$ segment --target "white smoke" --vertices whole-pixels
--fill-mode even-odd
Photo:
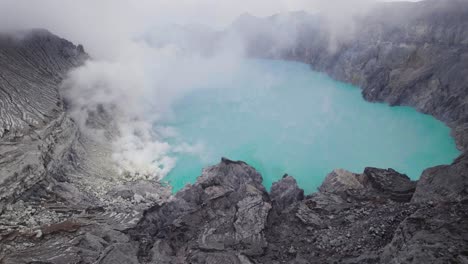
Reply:
[[[112,141],[113,159],[120,173],[131,177],[162,178],[176,165],[174,154],[182,152],[202,155],[203,147],[198,145],[192,146],[186,144],[178,145],[167,144],[167,139],[177,135],[172,128],[157,125],[171,117],[171,104],[179,98],[197,87],[211,86],[217,80],[228,78],[235,73],[243,52],[242,46],[231,37],[227,36],[219,47],[212,50],[211,55],[203,55],[195,49],[188,51],[186,41],[182,49],[178,43],[161,41],[164,45],[153,46],[144,41],[129,42],[130,46],[123,50],[119,57],[112,61],[98,60],[90,60],[84,65],[70,72],[64,83],[64,95],[68,102],[71,114],[84,133],[91,135],[101,141]],[[99,125],[100,119],[104,123]]]
[[[367,11],[373,2],[366,0],[262,0],[250,1],[228,0],[224,1],[212,0],[142,0],[138,1],[120,0],[43,0],[39,1],[23,0],[0,0],[0,32],[31,28],[45,28],[76,43],[82,43],[93,59],[71,72],[64,84],[64,96],[68,101],[71,114],[83,132],[103,141],[111,140],[113,149],[113,160],[122,174],[152,178],[162,178],[175,166],[174,152],[187,152],[199,154],[204,151],[201,145],[192,146],[184,144],[176,146],[169,144],[167,139],[176,135],[172,128],[161,126],[171,115],[171,104],[193,89],[206,86],[220,78],[228,78],[235,73],[244,54],[242,42],[234,35],[228,35],[216,40],[217,33],[203,25],[219,30],[228,25],[242,13],[247,12],[259,16],[268,16],[276,13],[303,10],[311,12],[320,12],[331,21],[334,40],[348,36],[353,32],[350,20],[354,15]],[[276,28],[279,32],[275,41],[283,45],[291,45],[295,38],[294,28]],[[292,18],[286,15],[277,17],[279,21]]]

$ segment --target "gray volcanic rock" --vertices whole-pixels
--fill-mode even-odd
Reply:
[[[382,263],[466,263],[468,259],[468,252],[466,251],[468,240],[468,204],[465,196],[465,201],[461,203],[443,203],[432,206],[430,205],[421,207],[402,222],[396,231],[390,243],[385,247],[381,256]]]
[[[307,197],[302,201],[291,206],[287,213],[270,218],[269,227],[266,232],[269,244],[268,253],[260,258],[258,263],[376,263],[380,263],[380,255],[384,246],[391,240],[393,234],[403,219],[410,215],[417,206],[406,202],[398,202],[380,195],[380,191],[371,184],[355,184],[364,178],[366,174],[355,174],[341,170],[338,170],[330,174],[318,192]],[[385,170],[376,170],[375,174],[385,173]],[[330,183],[340,181],[334,188]],[[390,174],[388,178],[399,177],[395,174]]]
[[[287,176],[273,184],[271,194],[266,193],[261,183],[261,176],[244,162],[233,162],[223,158],[220,164],[206,169],[195,184],[186,187],[165,204],[148,209],[138,225],[127,232],[135,243],[139,243],[139,263],[355,263],[406,263],[412,260],[416,263],[443,263],[464,260],[465,253],[467,225],[465,203],[440,204],[435,206],[409,202],[415,189],[415,182],[393,170],[366,168],[362,175],[339,170],[331,173],[318,192],[304,198],[293,177]],[[339,185],[331,185],[339,180]]]
[[[82,133],[68,114],[60,93],[61,84],[68,71],[83,64],[88,57],[83,48],[75,45],[44,30],[29,31],[0,34],[0,263],[27,263],[40,260],[47,262],[52,258],[57,263],[91,262],[93,254],[88,250],[83,251],[74,241],[81,238],[84,226],[90,229],[86,232],[104,229],[113,229],[120,230],[136,224],[144,209],[167,198],[170,194],[169,189],[157,182],[149,181],[143,182],[120,179],[110,163],[111,150],[109,146],[96,141]],[[128,192],[134,196],[124,198],[115,194]]]
[[[1,109],[0,130],[0,137],[4,139],[11,139],[25,135],[29,131],[42,128],[52,121],[60,116],[63,111],[63,104],[58,91],[58,86],[68,70],[81,64],[86,57],[75,45],[63,39],[58,38],[44,30],[34,30],[30,32],[0,35],[0,67],[1,71],[0,88]]]
[[[464,0],[427,0],[415,3],[391,3],[379,4],[367,13],[349,22],[354,30],[349,36],[337,39],[327,28],[327,20],[317,15],[296,14],[293,21],[277,19],[275,16],[264,19],[242,17],[232,26],[251,29],[244,36],[249,54],[255,56],[295,60],[310,64],[314,70],[325,72],[336,79],[357,85],[362,88],[363,97],[367,100],[385,102],[391,105],[406,105],[411,106],[424,113],[430,114],[446,123],[452,128],[459,147],[464,150],[468,145],[468,108],[466,104],[468,93],[468,2]],[[295,33],[289,37],[295,38],[286,45],[282,42],[275,41],[275,28],[288,28]]]
[[[341,169],[335,170],[327,176],[324,182],[319,188],[320,192],[325,193],[339,194],[346,193],[359,193],[360,196],[377,197],[394,200],[394,201],[409,202],[412,197],[416,187],[416,182],[410,180],[408,176],[399,173],[392,169],[381,169],[367,167],[362,174],[357,174]]]
[[[426,169],[418,183],[391,169],[367,168],[359,174],[337,169],[329,174],[317,193],[305,197],[293,177],[287,176],[275,183],[268,194],[263,186],[261,174],[245,163],[222,159],[220,164],[205,169],[197,181],[169,198],[168,190],[156,182],[121,180],[108,165],[109,147],[94,141],[82,133],[68,116],[60,95],[59,86],[66,72],[87,60],[83,47],[74,45],[45,31],[2,36],[0,43],[0,263],[310,263],[466,263],[468,259],[468,224],[467,155],[463,154],[452,164]],[[358,18],[353,40],[334,43],[323,18],[302,13],[294,13],[293,25],[277,24],[277,17],[260,19],[245,15],[233,26],[250,30],[246,36],[250,55],[303,61],[337,79],[360,85],[366,100],[387,102],[392,105],[410,105],[447,123],[452,129],[460,149],[465,150],[468,145],[468,120],[466,103],[468,99],[468,2],[461,0],[429,0],[419,3],[380,3],[370,15]],[[112,117],[97,110],[86,123],[92,128],[106,129]],[[283,38],[273,35],[280,30],[289,33],[288,29],[298,29],[297,41],[276,43]]]
[[[363,181],[368,185],[369,185],[379,193],[379,196],[384,196],[396,201],[406,202],[410,201],[412,197],[416,187],[416,182],[411,181],[408,176],[399,173],[392,169],[382,170],[384,169],[370,168],[365,168],[363,175]]]
[[[264,230],[271,204],[265,189],[262,184],[262,177],[253,168],[242,162],[235,162],[223,158],[220,164],[205,169],[194,185],[188,186],[176,194],[172,200],[162,205],[149,209],[136,227],[129,232],[134,240],[140,242],[141,260],[156,262],[160,259],[166,260],[170,263],[216,263],[224,261],[231,263],[240,263],[243,257],[262,255],[267,245],[264,235]]]
[[[223,159],[220,164],[205,169],[194,185],[187,186],[165,203],[149,208],[135,226],[128,229],[116,229],[117,225],[76,222],[66,222],[50,225],[43,229],[41,235],[31,234],[29,238],[22,236],[20,241],[26,241],[33,244],[6,256],[2,259],[4,263],[30,263],[37,260],[46,263],[410,263],[462,263],[466,258],[468,219],[467,196],[462,201],[436,204],[409,203],[415,184],[406,177],[392,170],[368,168],[360,175],[344,171],[330,173],[320,191],[304,198],[295,184],[285,186],[285,182],[296,183],[290,175],[273,184],[275,193],[268,194],[262,184],[262,178],[253,168],[244,163]],[[338,182],[333,178],[340,178],[340,184],[334,188],[329,182]],[[405,194],[405,199],[394,199],[394,194]],[[362,184],[356,185],[355,179]],[[351,176],[352,180],[344,179]]]
[[[465,153],[450,165],[444,165],[426,169],[422,174],[421,178],[418,183],[418,187],[414,195],[413,200],[415,202],[434,202],[461,201],[467,197],[468,191],[468,159]]]
[[[6,201],[16,198],[23,192],[45,178],[46,174],[55,172],[66,157],[67,152],[77,137],[77,129],[64,113],[63,103],[58,90],[58,86],[68,70],[81,64],[86,57],[86,53],[81,53],[73,44],[65,40],[58,38],[43,30],[35,30],[31,32],[0,35],[0,182],[0,212]]]
[[[296,180],[293,177],[286,174],[280,181],[273,183],[270,192],[270,197],[275,208],[281,211],[293,204],[304,199],[304,191],[298,187]]]
[[[327,176],[322,184],[319,188],[320,191],[325,193],[329,192],[330,193],[344,192],[347,190],[356,190],[363,189],[364,187],[362,180],[355,174],[345,170],[341,169],[336,169]]]

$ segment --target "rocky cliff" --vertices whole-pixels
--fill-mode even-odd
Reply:
[[[196,182],[170,197],[166,188],[153,181],[134,181],[121,179],[107,166],[109,150],[105,143],[97,142],[81,133],[68,114],[60,93],[60,84],[67,71],[85,62],[88,57],[82,48],[47,32],[38,30],[28,33],[4,34],[0,39],[0,263],[468,263],[468,156],[464,153],[452,164],[426,169],[418,183],[391,169],[368,168],[358,174],[337,169],[329,174],[317,193],[305,197],[292,176],[286,175],[268,191],[263,187],[261,174],[243,162],[224,159],[217,165],[205,169]],[[245,37],[250,55],[303,61],[337,79],[357,84],[363,89],[363,95],[367,100],[388,102],[393,105],[409,105],[440,119],[450,126],[461,150],[466,150],[468,51],[468,3],[463,0],[381,4],[371,14],[358,18],[352,38],[337,40],[323,30],[326,20],[299,12],[294,19],[297,40],[278,44],[274,29],[278,29],[275,18],[261,19],[243,16],[232,27],[252,29]]]
[[[83,64],[89,58],[82,46],[77,46],[44,30],[33,30],[23,32],[5,33],[0,35],[0,263],[6,255],[18,250],[40,245],[47,241],[34,239],[65,231],[76,230],[80,227],[98,223],[115,228],[125,228],[137,220],[145,209],[170,194],[170,190],[156,182],[129,181],[118,176],[110,162],[111,149],[106,142],[99,142],[81,132],[67,112],[67,106],[61,95],[61,84],[68,71]],[[55,244],[57,239],[68,239],[60,235],[51,237]],[[55,253],[46,248],[43,253],[48,256]]]
[[[370,101],[386,102],[391,105],[406,105],[411,106],[424,113],[430,114],[444,122],[451,127],[460,149],[466,149],[468,143],[466,137],[468,109],[467,105],[468,75],[468,3],[464,0],[428,0],[416,3],[405,2],[378,4],[369,12],[349,21],[349,32],[339,32],[335,34],[331,30],[327,30],[327,20],[323,17],[301,13],[294,14],[292,21],[276,16],[263,19],[249,16],[242,16],[234,23],[233,28],[246,39],[249,55],[256,56],[296,60],[309,64],[315,70],[324,72],[336,79],[357,85],[362,88],[363,97]],[[276,33],[277,29],[286,29],[293,32],[286,36],[295,39],[286,43]]]
[[[465,263],[468,257],[466,253],[468,223],[466,197],[463,202],[454,202],[449,199],[442,201],[424,203],[414,202],[413,194],[421,188],[406,176],[390,169],[366,168],[362,174],[355,174],[342,170],[336,170],[328,175],[318,192],[306,197],[291,176],[286,175],[278,182],[274,183],[269,195],[261,184],[262,177],[245,163],[223,159],[220,164],[205,169],[195,184],[182,190],[170,201],[147,211],[136,227],[128,230],[135,256],[131,263],[237,263]],[[115,250],[114,255],[122,254]]]
[[[57,88],[65,73],[70,69],[77,66],[82,62],[84,54],[78,47],[63,39],[53,38],[46,31],[36,30],[28,33],[5,34],[0,36],[0,165],[0,210],[3,210],[4,204],[16,198],[26,190],[45,178],[47,174],[53,174],[54,167],[58,167],[73,142],[77,130],[65,116],[62,99]]]
[[[305,197],[293,178],[287,175],[273,185],[269,194],[262,185],[262,177],[255,169],[240,161],[233,161],[223,158],[220,164],[205,169],[195,184],[188,186],[166,202],[146,210],[142,218],[132,227],[123,229],[109,223],[81,223],[68,221],[47,226],[41,237],[17,238],[28,244],[4,257],[3,263],[245,263],[466,263],[468,256],[466,249],[468,242],[468,200],[466,195],[459,201],[439,197],[421,202],[416,194],[427,190],[427,186],[411,181],[408,177],[390,169],[366,168],[362,174],[356,174],[342,170],[336,170],[329,174],[317,193]]]

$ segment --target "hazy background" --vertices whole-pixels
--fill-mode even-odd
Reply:
[[[203,146],[175,145],[168,144],[170,137],[177,137],[177,130],[159,125],[171,117],[171,104],[189,91],[219,79],[234,76],[244,56],[243,42],[234,34],[227,34],[217,41],[217,47],[201,47],[210,51],[210,56],[201,53],[199,48],[206,43],[192,43],[194,39],[199,39],[197,35],[212,30],[221,30],[232,23],[240,14],[247,13],[257,16],[266,16],[300,10],[322,13],[331,23],[332,38],[336,39],[351,34],[353,16],[369,12],[376,0],[222,0],[78,0],[0,0],[0,32],[10,32],[33,28],[44,28],[77,44],[83,44],[92,59],[79,68],[72,71],[64,82],[62,94],[70,103],[72,116],[84,133],[95,136],[97,140],[111,142],[113,149],[112,158],[120,171],[152,178],[162,178],[177,164],[173,153],[182,152],[198,153],[203,151]],[[105,137],[103,131],[85,125],[90,113],[103,112],[112,118],[113,137]],[[294,34],[277,32],[281,43],[289,43]],[[208,39],[207,44],[213,43]]]
[[[131,0],[0,0],[0,31],[33,28],[45,28],[76,43],[83,43],[88,51],[94,58],[112,58],[118,53],[121,46],[131,37],[137,36],[151,28],[163,24],[201,24],[220,29],[232,22],[239,15],[246,12],[258,16],[268,16],[276,13],[301,10],[312,12],[325,12],[337,20],[341,20],[356,12],[366,11],[376,0],[230,0]]]

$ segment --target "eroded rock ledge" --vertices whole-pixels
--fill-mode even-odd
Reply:
[[[35,246],[9,255],[2,260],[6,263],[222,263],[433,263],[465,263],[468,259],[468,197],[465,192],[456,197],[449,196],[432,198],[430,193],[449,186],[432,186],[422,182],[417,183],[391,169],[366,168],[362,174],[356,174],[341,170],[336,170],[329,174],[317,193],[305,197],[293,177],[287,175],[273,185],[269,194],[262,185],[262,177],[256,170],[245,163],[224,159],[217,165],[206,168],[194,184],[186,187],[165,203],[151,207],[133,228],[118,230],[107,224],[95,224],[84,227],[67,223],[50,227],[48,232],[40,238],[28,238]]]

